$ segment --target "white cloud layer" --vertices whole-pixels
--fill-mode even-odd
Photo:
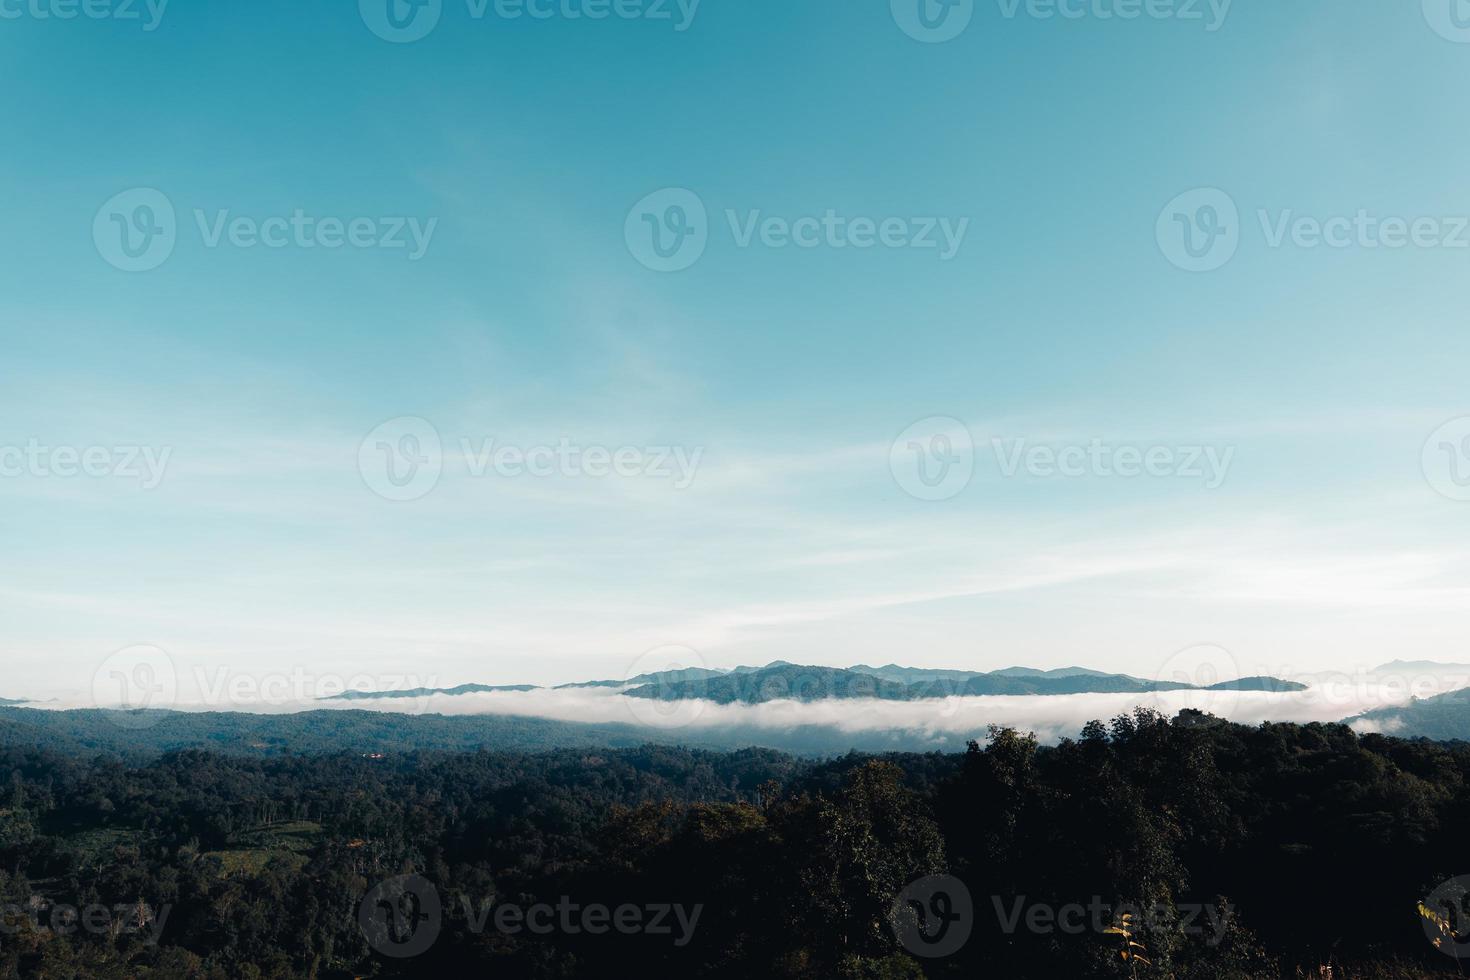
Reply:
[[[887,736],[907,747],[954,745],[958,739],[983,737],[989,725],[1005,726],[1034,732],[1046,743],[1077,734],[1088,720],[1107,720],[1142,706],[1171,716],[1189,707],[1240,723],[1283,722],[1338,722],[1372,709],[1403,704],[1470,685],[1470,667],[1443,665],[1435,667],[1415,666],[1376,672],[1301,675],[1306,691],[1286,692],[1182,690],[1152,694],[1095,694],[955,697],[910,701],[855,699],[808,702],[781,700],[751,705],[698,701],[660,702],[624,696],[619,688],[542,689],[372,700],[314,700],[288,697],[247,699],[213,697],[173,705],[176,709],[287,713],[305,710],[369,710],[410,715],[505,715],[540,718],[570,723],[634,725],[661,735],[685,733],[691,741],[743,739],[759,745],[765,736],[794,737],[803,730],[819,729],[828,742],[848,737],[870,745],[874,736]],[[91,702],[68,699],[41,705],[48,708],[92,707]],[[1383,730],[1382,726],[1365,723],[1358,730]]]

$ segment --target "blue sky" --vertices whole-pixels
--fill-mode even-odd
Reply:
[[[909,37],[888,2],[700,3],[688,24],[650,18],[510,18],[445,0],[433,30],[408,44],[374,35],[371,4],[168,4],[157,21],[55,17],[56,0],[0,3],[0,79],[8,98],[0,154],[0,447],[102,447],[120,470],[130,446],[169,456],[155,487],[127,474],[60,476],[23,461],[0,479],[0,645],[9,696],[84,688],[112,651],[142,643],[166,649],[183,671],[430,673],[443,683],[618,677],[649,648],[678,643],[716,666],[774,659],[991,667],[1080,663],[1151,675],[1180,647],[1217,642],[1246,669],[1318,669],[1407,657],[1468,660],[1470,508],[1453,477],[1470,464],[1470,351],[1466,160],[1470,51],[1444,4],[1233,3],[1221,24],[1172,17],[1104,18],[1119,2],[1096,0],[1068,19],[976,0],[968,28],[943,44]],[[965,222],[958,248],[782,246],[738,234],[750,222],[831,213],[846,222],[900,220],[904,236]],[[1176,470],[1192,450],[1231,454],[1220,478],[1004,470],[1018,445],[1167,451]],[[441,443],[438,481],[414,500],[375,494],[368,433],[402,417],[427,419]],[[638,202],[671,187],[699,201],[707,247],[686,269],[663,273],[640,262]],[[464,447],[566,445],[637,451],[638,475],[474,473]],[[414,219],[424,248],[238,244],[209,232],[242,217],[244,230],[299,212],[313,222],[367,220],[373,242]],[[1197,189],[1219,189],[1236,209],[1234,252],[1212,271],[1187,272],[1157,228],[1202,219]],[[166,257],[148,271],[124,271],[105,237],[137,216],[138,188],[158,193],[176,214]],[[1357,232],[1346,247],[1311,246],[1310,227],[1273,248],[1269,226],[1358,216],[1426,223],[1423,246],[1374,247],[1379,231]],[[964,486],[915,496],[896,437],[918,423],[918,447],[973,468]],[[690,481],[643,472],[674,447],[699,463]],[[936,416],[962,422],[974,452],[931,442]]]

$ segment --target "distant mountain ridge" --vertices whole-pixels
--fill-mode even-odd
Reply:
[[[465,694],[501,691],[522,692],[540,689],[535,685],[510,685],[494,686],[478,684],[465,684],[452,688],[418,688],[395,691],[379,692],[348,691],[338,695],[323,698],[320,700],[361,700],[384,699],[404,699],[424,697],[434,695],[447,695],[456,696]]]
[[[1470,740],[1470,688],[1462,688],[1423,699],[1415,698],[1405,705],[1384,707],[1367,711],[1346,719],[1345,723],[1360,731],[1374,731],[1406,738],[1421,737],[1436,740]]]
[[[598,680],[557,685],[554,689],[620,688],[625,696],[662,700],[700,699],[721,703],[763,703],[775,700],[809,701],[864,698],[897,701],[908,701],[956,696],[1013,696],[1100,693],[1148,693],[1189,689],[1271,691],[1275,692],[1305,690],[1304,684],[1272,677],[1248,677],[1203,687],[1174,681],[1155,681],[1076,666],[1047,670],[1018,666],[989,672],[907,667],[896,664],[874,667],[862,664],[848,668],[799,665],[785,661],[776,661],[763,667],[740,666],[728,671],[705,668],[690,668],[642,674],[623,680]],[[505,691],[520,692],[544,689],[536,685],[497,685],[467,684],[452,688],[421,688],[405,691],[381,692],[353,691],[322,700],[372,700]]]
[[[1432,673],[1451,671],[1458,671],[1470,673],[1470,664],[1460,663],[1448,663],[1420,660],[1409,661],[1403,660],[1396,660],[1374,667],[1370,674],[1400,674],[1411,671],[1415,672]]]
[[[1091,693],[1146,693],[1193,689],[1214,690],[1305,691],[1304,684],[1270,677],[1252,677],[1205,686],[1166,681],[1148,681],[1126,675],[1088,671],[1082,668],[1065,668],[1058,672],[1035,671],[1027,668],[1010,668],[998,672],[935,671],[891,666],[883,668],[828,668],[784,664],[759,670],[688,680],[656,682],[633,687],[623,692],[626,696],[662,700],[702,699],[715,702],[756,704],[776,700],[815,701],[833,699],[875,698],[880,700],[909,701],[959,696],[1012,695],[1057,695]]]

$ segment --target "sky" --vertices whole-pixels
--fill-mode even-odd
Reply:
[[[546,682],[626,676],[676,650],[683,663],[898,663],[969,668],[1085,666],[1160,677],[1183,649],[1222,650],[1241,674],[1354,669],[1396,659],[1470,660],[1470,330],[1470,107],[1470,10],[1459,0],[1408,3],[848,0],[784,4],[727,0],[369,0],[315,4],[0,0],[0,210],[0,698],[96,691],[141,662],[168,665],[183,686],[292,677],[306,686]]]

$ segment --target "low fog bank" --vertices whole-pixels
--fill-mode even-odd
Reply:
[[[786,700],[757,704],[723,704],[691,700],[665,702],[624,696],[618,688],[546,689],[364,700],[289,700],[267,703],[199,703],[170,705],[177,710],[285,713],[306,710],[363,710],[411,715],[500,715],[532,717],[574,724],[627,725],[707,744],[814,745],[862,749],[947,750],[961,748],[967,739],[984,737],[989,725],[1005,726],[1035,733],[1045,743],[1076,735],[1089,720],[1106,720],[1143,706],[1171,716],[1189,707],[1240,723],[1342,721],[1372,709],[1403,704],[1470,685],[1470,673],[1449,670],[1300,675],[1293,678],[1309,685],[1305,691],[1285,692],[1187,690],[1155,693],[976,696],[913,701],[854,699],[801,702]],[[96,707],[90,703],[59,701],[31,706],[45,708]],[[1393,724],[1357,722],[1358,731],[1392,731]]]

